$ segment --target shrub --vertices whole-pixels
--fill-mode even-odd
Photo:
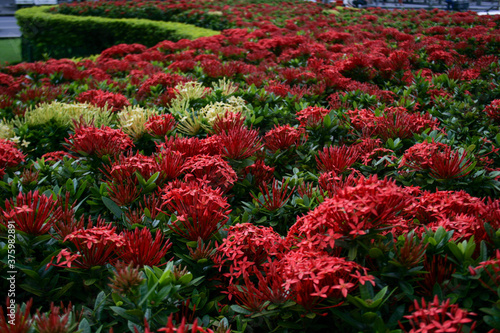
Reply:
[[[31,61],[41,59],[47,56],[53,58],[79,57],[97,54],[114,45],[122,43],[137,43],[150,47],[164,40],[177,41],[181,39],[194,39],[205,36],[212,36],[220,33],[215,31],[181,23],[163,22],[140,19],[113,19],[94,17],[82,17],[50,13],[50,7],[34,7],[19,10],[15,14],[22,32],[22,53],[23,59]]]

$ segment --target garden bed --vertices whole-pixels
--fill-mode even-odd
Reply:
[[[499,17],[439,11],[337,10],[314,3],[276,5],[202,2],[208,11],[219,10],[231,27],[218,35],[191,40],[163,41],[151,47],[138,44],[118,44],[91,58],[51,60],[0,67],[0,199],[2,290],[9,290],[9,302],[18,306],[12,317],[0,316],[0,329],[7,331],[12,319],[17,330],[58,326],[66,331],[99,332],[153,332],[187,326],[201,332],[249,331],[306,332],[330,330],[352,332],[397,332],[447,329],[460,332],[500,330],[499,278],[500,266],[500,127]]]

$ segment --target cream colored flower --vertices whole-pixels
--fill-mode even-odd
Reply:
[[[230,81],[225,78],[224,78],[215,83],[212,84],[213,90],[216,91],[221,90],[223,95],[227,96],[228,95],[232,94],[237,91],[238,87],[239,86],[233,83],[235,82]]]
[[[102,125],[108,125],[112,123],[112,115],[110,111],[87,104],[76,103],[70,104],[58,102],[53,102],[49,104],[45,103],[33,109],[27,110],[23,118],[16,118],[14,121],[14,125],[19,127],[25,124],[32,126],[42,125],[50,122],[60,126],[73,127],[73,120],[82,120],[88,123],[93,123],[95,127],[100,127]]]
[[[145,127],[145,124],[151,116],[158,114],[158,111],[153,109],[143,108],[135,106],[129,106],[124,109],[118,113],[118,117],[119,123],[124,133],[128,134],[135,140],[137,140],[143,136],[147,131]]]
[[[246,109],[245,102],[241,97],[237,97],[231,96],[226,103],[224,102],[218,102],[210,104],[201,109],[199,112],[208,124],[209,126],[202,124],[205,129],[210,130],[212,125],[216,121],[217,117],[222,117],[226,112],[239,113],[245,113]]]
[[[206,92],[206,88],[199,82],[193,81],[184,83],[180,83],[175,86],[175,89],[177,92],[176,100],[189,100],[201,98],[205,96]]]
[[[0,120],[0,139],[3,139],[8,140],[15,136],[14,130],[14,126],[10,123],[5,122],[5,120],[3,121]]]
[[[17,146],[18,145],[21,139],[19,136],[15,136],[11,138],[10,141],[14,142]]]

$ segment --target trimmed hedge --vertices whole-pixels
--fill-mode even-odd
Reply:
[[[143,19],[113,19],[88,16],[84,17],[59,14],[53,14],[48,10],[53,6],[42,6],[18,10],[15,15],[22,32],[22,56],[24,61],[31,61],[43,59],[47,57],[54,58],[61,58],[82,57],[100,53],[107,48],[122,43],[132,44],[137,43],[150,47],[164,40],[177,41],[181,39],[195,39],[200,37],[216,35],[220,32],[181,23],[154,21]]]

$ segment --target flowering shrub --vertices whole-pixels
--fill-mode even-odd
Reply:
[[[86,156],[90,155],[94,155],[99,158],[107,155],[116,156],[127,149],[133,146],[133,142],[123,131],[116,129],[112,129],[106,126],[99,128],[84,125],[76,128],[74,134],[69,137],[66,141],[68,145],[68,149],[73,152]]]
[[[42,235],[47,233],[56,220],[52,213],[55,207],[55,204],[51,197],[46,197],[44,194],[40,195],[39,191],[34,191],[36,192],[19,193],[15,200],[6,200],[5,205],[5,209],[0,208],[1,215],[0,220],[3,225],[7,227],[9,222],[10,221],[14,221],[14,227],[15,229],[31,235]]]
[[[152,135],[159,137],[164,137],[174,129],[176,125],[175,120],[173,116],[169,114],[164,114],[162,115],[157,115],[150,117],[144,125],[147,131]]]
[[[460,308],[455,304],[451,304],[449,299],[441,303],[436,295],[434,300],[426,304],[424,299],[420,305],[416,299],[414,303],[414,312],[410,315],[404,317],[409,320],[412,328],[405,332],[417,332],[445,330],[460,332],[465,324],[473,322],[468,316],[476,315]],[[475,322],[470,329],[474,330]]]
[[[115,233],[116,227],[111,228],[107,226],[103,227],[94,227],[87,229],[77,230],[65,237],[64,241],[70,241],[76,248],[77,252],[72,252],[68,249],[64,249],[58,254],[56,264],[63,267],[74,267],[82,269],[89,269],[95,266],[101,266],[107,263],[113,263],[117,258],[116,249],[124,245],[124,241],[123,237]]]
[[[162,207],[168,210],[169,214],[175,214],[174,221],[169,226],[172,230],[180,236],[188,240],[194,241],[198,239],[207,240],[226,223],[229,212],[228,208],[227,199],[222,196],[222,192],[219,188],[214,190],[204,183],[195,181],[186,183],[182,183],[177,186],[174,184],[167,186],[164,190]]]
[[[354,11],[314,2],[248,1],[166,1],[74,2],[52,10],[70,14],[176,20],[220,29],[220,35],[192,40],[164,41],[152,47],[119,44],[92,58],[53,60],[0,67],[0,253],[2,277],[16,272],[16,306],[0,312],[0,330],[13,330],[8,318],[16,319],[16,330],[129,332],[324,331],[367,332],[426,331],[486,332],[499,330],[498,284],[500,235],[500,131],[497,125],[500,91],[499,16],[429,10],[407,11],[371,8]],[[2,279],[1,290],[9,290],[9,280]],[[76,305],[56,307],[50,302]]]
[[[16,166],[20,163],[23,162],[26,156],[22,154],[22,153],[16,146],[13,142],[0,139],[0,176],[3,176],[7,167],[11,168]]]
[[[121,234],[123,238],[124,242],[123,246],[119,248],[119,255],[121,260],[125,262],[130,262],[137,266],[142,266],[146,265],[151,266],[157,266],[163,258],[168,250],[172,245],[169,241],[162,245],[164,238],[160,231],[157,230],[154,241],[149,230],[145,228],[139,231],[139,229],[135,229],[135,231],[126,231]]]
[[[286,126],[275,127],[265,135],[264,140],[265,141],[264,146],[273,153],[279,150],[286,150],[293,145],[298,146],[302,137],[305,133],[305,130],[302,128],[294,128],[288,125],[284,125]]]
[[[196,180],[204,182],[215,189],[220,188],[225,193],[229,191],[237,180],[237,176],[233,169],[230,167],[229,163],[224,160],[219,156],[197,155],[186,159],[182,170],[185,172],[185,180],[188,181]]]
[[[103,108],[107,108],[114,112],[118,111],[122,109],[126,106],[130,106],[130,103],[124,95],[101,91],[102,90],[90,90],[80,94],[76,97],[76,101],[83,103],[89,103],[98,107]]]
[[[489,117],[493,120],[498,121],[500,118],[500,100],[493,100],[484,110]]]
[[[366,269],[355,263],[344,258],[334,257],[322,252],[303,250],[289,252],[284,261],[285,289],[290,289],[297,302],[309,310],[320,307],[321,303],[327,299],[340,301],[344,298],[356,288],[359,282],[364,284],[368,281],[372,281],[373,277],[367,276]]]

